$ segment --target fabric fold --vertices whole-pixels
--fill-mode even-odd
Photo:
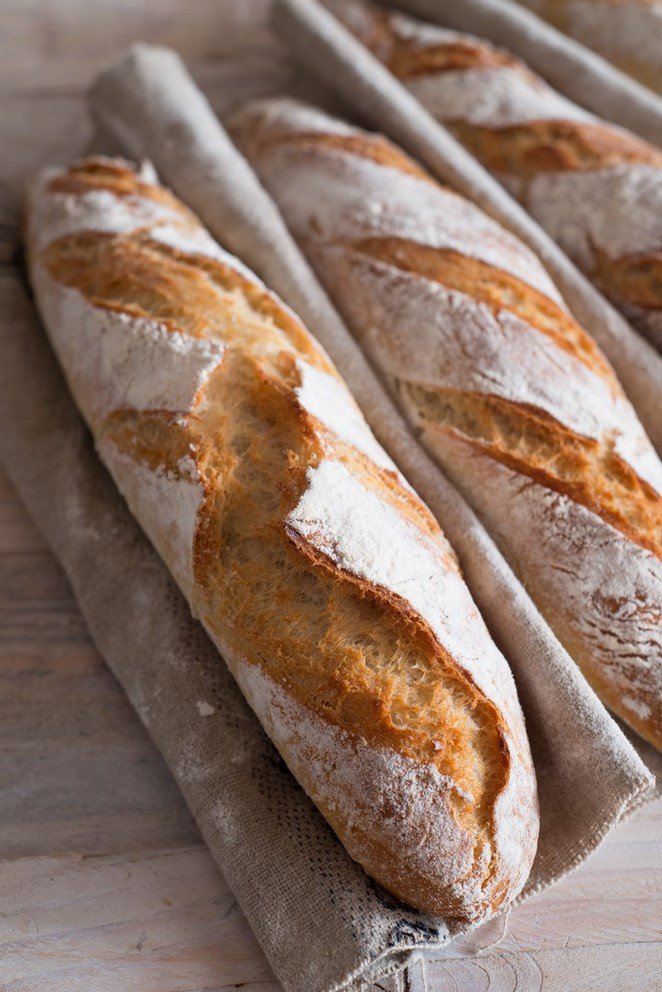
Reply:
[[[513,0],[446,0],[441,4],[435,0],[394,0],[388,5],[443,26],[485,37],[516,54],[560,91],[596,114],[624,127],[659,145],[662,141],[662,100],[647,88],[597,54],[555,28]]]
[[[662,419],[659,415],[659,397],[662,392],[662,358],[595,289],[554,242],[507,192],[405,88],[401,83],[316,0],[275,0],[273,23],[278,36],[306,69],[345,101],[364,122],[388,135],[420,161],[438,178],[472,200],[530,246],[544,263],[576,318],[594,338],[608,357],[658,452],[662,452]]]
[[[460,930],[452,920],[431,919],[402,906],[378,888],[349,857],[285,767],[145,537],[141,533],[98,460],[15,268],[0,269],[0,451],[12,481],[63,565],[94,639],[167,761],[280,982],[291,992],[325,992],[357,988],[403,967],[422,953],[431,955]],[[582,862],[625,813],[651,794],[652,776],[553,636],[476,517],[413,439],[292,241],[274,205],[230,142],[176,56],[166,51],[139,48],[105,72],[91,94],[95,116],[130,156],[151,158],[164,179],[201,216],[224,247],[238,254],[298,311],[335,360],[380,439],[435,514],[458,553],[467,581],[492,633],[514,670],[534,756],[541,802],[541,836],[538,853],[523,899],[546,887]]]
[[[291,992],[328,992],[352,989],[405,967],[423,946],[441,947],[457,930],[451,925],[422,917],[382,892],[350,858],[270,743],[217,652],[194,618],[171,577],[133,518],[97,456],[21,280],[13,270],[0,271],[0,455],[11,480],[64,569],[93,638],[167,762],[194,815],[211,852],[223,872],[280,982]]]

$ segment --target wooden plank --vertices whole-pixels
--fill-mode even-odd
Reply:
[[[93,645],[63,573],[13,495],[4,475],[0,475],[0,617],[0,780],[2,791],[2,815],[0,819],[0,856],[5,857],[69,850],[85,853],[127,851],[171,845],[189,845],[199,841],[199,833],[166,766],[148,738],[138,718]]]
[[[0,952],[0,992],[127,992],[219,992],[243,986],[254,992],[277,992],[277,985],[246,922],[206,849],[171,777],[130,706],[91,643],[63,575],[0,472],[0,780],[3,800],[0,821]],[[220,113],[253,96],[283,91],[326,103],[325,95],[296,70],[265,32],[269,0],[189,0],[183,12],[180,0],[116,0],[103,6],[83,0],[5,0],[0,38],[0,265],[14,256],[20,192],[27,172],[47,162],[64,161],[81,152],[91,136],[82,93],[101,64],[137,38],[176,46]],[[435,960],[409,970],[408,992],[453,989],[464,992],[570,992],[648,992],[660,988],[662,896],[662,802],[644,808],[617,829],[582,868],[552,889],[438,953]],[[394,991],[393,979],[380,985]]]
[[[111,3],[91,3],[86,0],[61,0],[56,4],[43,0],[4,0],[2,7],[2,31],[0,35],[0,86],[1,90],[80,89],[87,86],[102,64],[116,56],[119,51],[135,41],[143,41],[175,47],[188,60],[204,63],[217,61],[230,55],[248,39],[264,39],[271,0],[188,0],[184,6],[179,0],[115,0]]]
[[[496,919],[463,938],[459,938],[436,956],[442,960],[482,953],[498,943],[499,953],[541,951],[579,946],[659,942],[662,908],[662,799],[643,807],[619,826],[583,865],[561,882],[512,910],[509,916]]]
[[[198,838],[179,793],[118,686],[91,645],[61,570],[46,550],[5,479],[0,479],[0,533],[12,533],[11,550],[0,554],[0,709],[0,771],[5,785],[0,850],[5,856],[75,850],[76,854],[58,858],[26,858],[0,866],[1,898],[5,900],[0,956],[17,990],[89,988],[94,975],[107,988],[143,988],[160,992],[226,987],[243,981],[261,992],[276,988],[254,964],[263,959],[239,911],[222,920],[230,895],[206,849],[190,846]],[[516,979],[523,988],[541,968],[545,989],[559,987],[567,956],[574,950],[572,970],[578,988],[591,988],[597,957],[622,992],[644,989],[659,965],[659,921],[662,916],[662,801],[629,818],[580,870],[547,892],[445,949],[426,967],[428,988],[511,990]],[[425,988],[413,969],[411,990]],[[637,964],[624,976],[619,963]],[[154,843],[173,849],[153,853]],[[225,940],[230,925],[237,940]]]
[[[3,978],[13,992],[33,992],[100,987],[106,992],[139,989],[145,992],[190,992],[195,989],[225,989],[243,983],[256,992],[276,992],[277,986],[237,905],[206,849],[200,847],[101,857],[64,856],[22,859],[0,865],[0,959],[3,963]],[[602,992],[637,992],[658,987],[662,947],[659,941],[659,922],[662,916],[660,833],[661,801],[620,827],[588,863],[557,886],[446,949],[422,968],[411,968],[410,992],[434,989],[483,990],[494,992],[543,989],[547,992],[593,990],[598,973]]]
[[[27,552],[42,552],[47,551],[47,546],[14,491],[6,474],[0,465],[0,555]]]
[[[244,984],[254,992],[275,992],[278,988],[248,926],[213,860],[203,846],[181,850],[88,858],[77,855],[24,859],[2,864],[0,871],[0,952],[2,988],[12,992],[52,992],[56,989],[114,992],[188,992],[195,989],[229,988]]]
[[[662,969],[662,947],[659,943],[654,945],[612,945],[608,948],[582,947],[552,951],[489,956],[449,963],[444,962],[428,964],[426,985],[418,984],[415,977],[411,984],[411,992],[510,992],[597,992],[659,992]]]

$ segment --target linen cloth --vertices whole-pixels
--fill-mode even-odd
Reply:
[[[579,42],[571,38],[512,0],[393,0],[391,6],[447,27],[485,37],[518,55],[557,89],[599,116],[629,129],[655,144],[662,145],[662,99],[649,89]]]
[[[577,320],[596,340],[609,359],[658,452],[662,453],[662,418],[659,413],[662,390],[662,356],[635,331],[579,271],[558,246],[506,191],[375,57],[316,0],[275,0],[273,23],[279,37],[312,76],[320,79],[370,126],[387,134],[425,165],[433,175],[469,198],[531,246],[545,265]]]
[[[137,526],[98,459],[27,296],[21,273],[11,266],[0,271],[0,453],[15,485],[64,567],[96,644],[120,681],[178,781],[208,843],[283,986],[293,992],[329,992],[360,987],[443,945],[462,929],[454,921],[431,918],[405,907],[379,889],[350,858],[279,758],[157,556]],[[472,512],[412,438],[290,238],[274,206],[229,141],[177,58],[167,51],[139,48],[101,78],[92,95],[96,115],[134,157],[150,156],[166,181],[201,215],[224,246],[236,252],[297,308],[338,364],[380,438],[439,519],[459,555],[468,582],[494,636],[513,667],[532,745],[541,802],[541,833],[538,853],[524,896],[534,894],[582,862],[624,813],[650,794],[652,776],[553,636]]]

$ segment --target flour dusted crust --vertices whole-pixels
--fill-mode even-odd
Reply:
[[[356,337],[379,370],[421,439],[491,526],[539,606],[607,704],[648,740],[662,746],[660,701],[662,662],[662,466],[609,364],[567,310],[535,255],[473,207],[464,211],[460,197],[439,187],[392,146],[384,150],[384,139],[348,129],[317,109],[278,99],[247,106],[230,122],[233,133],[280,207]]]
[[[298,401],[305,410],[312,415],[322,424],[344,441],[356,447],[378,465],[397,474],[401,481],[406,484],[395,465],[373,435],[348,389],[337,375],[331,375],[318,369],[302,360],[297,363],[300,376],[300,383],[295,392]]]
[[[320,238],[330,242],[380,235],[387,228],[392,237],[418,241],[433,247],[458,251],[492,265],[497,265],[561,303],[556,287],[531,250],[466,199],[431,181],[423,181],[420,173],[384,168],[379,159],[360,155],[347,157],[342,154],[346,149],[343,139],[355,139],[361,132],[291,99],[263,102],[259,111],[265,127],[278,136],[333,136],[337,143],[329,145],[302,141],[295,155],[290,154],[288,144],[275,142],[267,150],[275,171],[281,162],[297,171],[293,181],[282,188],[281,196],[292,225],[298,227],[310,221],[310,201],[315,201],[315,224]],[[374,189],[375,175],[382,185],[380,198],[365,195]],[[305,183],[306,197],[302,200],[295,194],[298,181]],[[340,214],[334,207],[341,196],[347,208]],[[348,181],[348,172],[357,184],[353,187]],[[397,166],[407,161],[401,154]]]
[[[431,430],[426,440],[453,481],[470,497],[479,513],[489,520],[503,547],[518,565],[524,584],[535,594],[539,607],[579,661],[586,676],[603,700],[643,736],[653,737],[662,722],[662,618],[660,603],[662,584],[662,562],[657,555],[624,539],[622,533],[596,514],[564,495],[531,481],[525,482],[520,474],[492,460],[457,437],[439,440]]]
[[[510,66],[491,66],[472,69],[450,69],[441,73],[425,73],[407,79],[407,87],[438,119],[465,121],[473,125],[491,128],[502,128],[521,124],[528,120],[552,120],[562,118],[582,122],[596,121],[595,117],[535,78]],[[445,43],[456,44],[465,36],[457,35]]]
[[[538,407],[572,431],[597,441],[608,432],[616,451],[634,467],[641,478],[662,489],[662,467],[629,402],[610,378],[603,378],[574,354],[559,348],[553,338],[543,334],[531,335],[531,324],[505,308],[495,313],[486,303],[414,273],[406,272],[388,263],[358,253],[348,268],[346,248],[323,246],[318,254],[332,286],[344,289],[346,311],[355,326],[362,325],[368,304],[370,317],[363,333],[364,348],[393,380],[401,378],[428,387],[476,393],[489,393],[510,402]],[[526,374],[522,374],[521,357],[527,355]]]
[[[144,465],[119,449],[113,442],[102,437],[97,444],[98,453],[112,476],[134,515],[142,524],[148,536],[168,565],[178,585],[189,601],[194,596],[194,571],[193,550],[198,517],[204,501],[204,489],[194,461],[186,462],[183,457],[174,470],[161,465],[152,468]],[[155,505],[160,508],[158,514],[153,513]]]
[[[92,428],[100,455],[124,496],[232,670],[251,704],[292,770],[356,860],[390,891],[425,911],[468,920],[486,918],[520,891],[534,857],[538,827],[535,781],[515,685],[463,582],[454,554],[433,518],[377,442],[329,359],[296,318],[244,266],[214,243],[192,215],[148,174],[117,160],[92,159],[40,176],[29,195],[27,217],[30,272],[40,310],[79,407]]]
[[[200,390],[214,370],[223,360],[224,346],[222,342],[195,338],[169,329],[161,322],[136,316],[121,310],[106,309],[96,306],[75,290],[64,287],[42,267],[35,271],[34,282],[36,292],[55,316],[52,335],[68,377],[74,385],[79,403],[86,405],[91,423],[100,424],[112,411],[127,408],[138,410],[161,409],[175,413],[191,411]],[[81,347],[80,328],[85,326],[88,338],[94,340],[94,347]]]
[[[452,780],[442,776],[433,762],[416,762],[392,749],[377,748],[331,724],[321,723],[268,678],[260,667],[236,659],[230,666],[245,695],[279,749],[287,755],[290,768],[342,838],[350,855],[392,890],[417,889],[425,901],[435,905],[434,891],[444,890],[450,908],[456,913],[468,905],[480,906],[487,899],[510,900],[522,888],[528,873],[521,851],[533,852],[529,818],[530,788],[524,775],[513,775],[497,799],[498,811],[494,847],[482,841],[476,849],[457,825],[451,813],[448,797],[456,788]],[[401,855],[388,866],[393,876],[384,879],[385,847]],[[502,866],[498,876],[490,872],[488,866],[496,851]],[[370,827],[373,821],[380,824],[379,832]],[[487,874],[490,879],[486,887],[483,880]]]
[[[659,165],[630,163],[587,171],[541,172],[530,180],[522,195],[530,212],[585,272],[591,274],[596,282],[650,341],[662,351],[662,293],[660,279],[662,272],[662,156]]]
[[[429,111],[457,136],[527,209],[563,249],[646,337],[662,349],[662,151],[626,131],[599,119],[560,95],[519,61],[478,38],[433,26],[353,0],[329,0],[331,9],[382,59]],[[644,13],[660,22],[648,35],[657,45],[662,69],[662,3],[570,2],[552,4],[558,10],[584,7],[599,34],[599,25],[618,32],[623,43],[632,32],[625,29]],[[643,52],[644,38],[636,43]],[[615,27],[623,20],[623,32]]]

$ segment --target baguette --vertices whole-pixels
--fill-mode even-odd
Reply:
[[[538,820],[534,772],[512,675],[484,625],[439,526],[376,441],[330,360],[294,315],[245,268],[212,240],[192,214],[149,175],[116,160],[98,158],[41,174],[27,197],[27,238],[30,273],[38,305],[77,404],[92,429],[100,457],[229,666],[246,697],[295,776],[329,822],[352,857],[389,891],[419,909],[469,922],[484,918],[516,896],[527,877],[536,848]]]
[[[326,0],[334,13],[517,199],[577,265],[651,343],[662,350],[662,152],[653,145],[589,113],[556,92],[517,59],[481,39],[421,22],[357,0]]]
[[[361,131],[293,100],[271,100],[245,106],[230,123],[231,132],[269,190],[349,326],[377,368],[420,439],[488,525],[544,616],[605,703],[658,749],[662,744],[662,572],[660,526],[662,519],[662,467],[605,357],[572,316],[535,254],[473,204],[439,184],[386,139]]]

